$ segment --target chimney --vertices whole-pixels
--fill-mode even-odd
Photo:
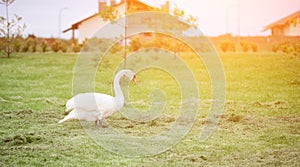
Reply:
[[[167,0],[165,4],[161,6],[162,10],[163,11],[169,13],[170,8],[170,4],[169,0]]]
[[[117,4],[116,1],[117,0],[111,0],[111,6],[115,6]]]
[[[107,6],[107,4],[106,0],[98,0],[98,12],[99,12],[106,8]]]

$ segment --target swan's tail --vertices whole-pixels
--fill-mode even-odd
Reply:
[[[63,119],[57,122],[60,123],[58,124],[65,122],[67,120]]]
[[[69,114],[59,121],[58,122],[59,124],[69,120],[76,119],[76,116],[73,109]]]

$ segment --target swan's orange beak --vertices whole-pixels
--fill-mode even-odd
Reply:
[[[131,80],[132,83],[137,84],[136,76],[134,75],[132,79]]]

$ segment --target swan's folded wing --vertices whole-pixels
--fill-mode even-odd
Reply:
[[[72,98],[68,100],[66,104],[66,111],[68,111],[75,108],[74,99],[75,98]]]
[[[109,112],[115,112],[116,110],[116,108],[114,97],[104,94],[97,94],[96,97],[96,101],[98,110],[104,114],[104,115]]]
[[[113,106],[114,108],[113,99],[114,99],[112,96],[104,94],[96,93],[82,93],[84,94],[79,94],[74,97],[73,98],[73,102],[74,108],[75,108],[86,111],[103,111],[110,110]],[[71,101],[70,104],[72,104]]]

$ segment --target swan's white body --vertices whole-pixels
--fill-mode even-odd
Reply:
[[[102,119],[108,117],[122,108],[124,104],[124,97],[120,87],[119,82],[122,76],[126,76],[135,82],[135,76],[133,72],[129,70],[120,70],[116,75],[114,79],[114,89],[116,97],[105,94],[90,92],[92,93],[85,93],[79,94],[73,97],[67,101],[66,106],[66,111],[70,111],[68,115],[57,123],[62,123],[68,120],[76,119],[77,120],[92,121],[99,122],[100,126],[102,126]]]

